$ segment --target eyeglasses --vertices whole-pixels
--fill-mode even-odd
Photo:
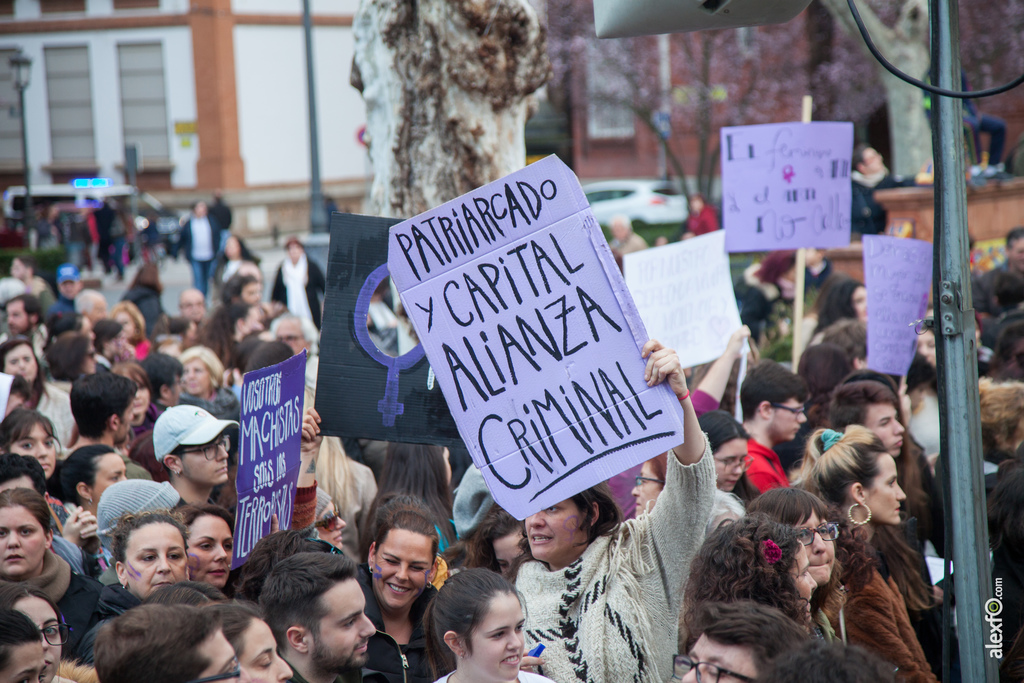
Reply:
[[[715,458],[715,460],[727,469],[732,469],[738,466],[741,466],[743,471],[746,471],[754,461],[754,457],[748,454],[742,456],[738,455],[725,458]]]
[[[314,523],[315,528],[329,530],[341,525],[342,519],[334,513],[328,513],[324,518]]]
[[[311,538],[307,538],[305,541],[316,544],[319,546],[318,550],[322,552],[327,552],[338,555],[344,555],[343,551],[328,542],[321,539]]]
[[[665,480],[658,479],[639,476],[636,476],[635,481],[635,487],[642,487],[644,482],[649,482],[656,483],[661,485],[665,485]]]
[[[784,404],[773,402],[769,402],[772,407],[785,410],[795,415],[805,414],[804,407],[802,406],[796,408],[784,405]]]
[[[797,529],[797,538],[803,545],[808,546],[812,544],[814,539],[815,532],[821,537],[823,541],[834,541],[838,538],[839,532],[839,524],[835,522],[827,522],[820,525],[816,528],[801,528]]]
[[[236,679],[240,678],[242,673],[237,658],[235,658],[232,663],[232,670],[228,672],[189,681],[186,683],[212,683],[216,681],[222,681]]]
[[[277,341],[289,344],[295,343],[300,341],[304,341],[304,337],[300,335],[277,335]]]
[[[674,660],[674,669],[673,678],[680,679],[692,670],[696,670],[697,683],[705,683],[704,675],[709,677],[706,683],[718,683],[723,676],[731,677],[744,683],[755,683],[755,679],[729,670],[707,662],[700,662],[686,655],[675,655]]]
[[[219,453],[219,448],[223,448],[226,454],[230,449],[231,442],[229,437],[225,435],[216,441],[197,448],[188,449],[183,451],[183,454],[201,454],[209,461],[216,460]]]
[[[52,624],[41,628],[40,630],[45,641],[50,645],[56,646],[67,644],[71,629],[68,625],[64,623]]]

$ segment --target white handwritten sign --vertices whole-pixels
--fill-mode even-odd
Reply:
[[[715,232],[680,242],[627,254],[624,258],[624,272],[626,283],[649,334],[677,352],[684,367],[695,366],[718,358],[725,350],[730,336],[741,324],[732,283],[728,257],[725,251],[725,235],[723,231]]]
[[[853,142],[852,123],[832,122],[771,124],[721,128],[721,160],[723,195],[723,223],[726,234],[726,249],[730,252],[786,250],[804,247],[829,248],[847,246],[850,242],[851,196],[851,161]]]

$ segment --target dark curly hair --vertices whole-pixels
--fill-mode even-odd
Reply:
[[[837,564],[842,566],[841,582],[849,593],[854,593],[864,588],[871,580],[874,573],[879,569],[879,559],[876,551],[865,543],[859,534],[854,534],[851,526],[847,520],[839,519],[839,536],[835,542],[836,558]]]
[[[693,632],[696,605],[703,602],[735,602],[741,600],[749,600],[778,609],[803,627],[809,626],[807,603],[801,598],[791,571],[795,564],[800,545],[794,528],[774,521],[764,514],[755,514],[719,528],[709,535],[693,561],[684,595],[684,622],[687,632]],[[770,539],[781,552],[781,557],[770,563],[765,553],[765,545]]]
[[[119,517],[111,534],[112,538],[112,554],[115,560],[122,563],[126,561],[126,553],[131,536],[135,531],[152,524],[168,524],[180,532],[184,546],[187,547],[188,531],[179,514],[175,511],[159,510],[136,513],[126,513]]]

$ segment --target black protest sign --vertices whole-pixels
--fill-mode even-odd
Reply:
[[[367,326],[372,294],[387,277],[388,229],[401,221],[395,219],[336,213],[332,217],[325,303],[321,335],[316,408],[322,419],[321,430],[325,435],[413,443],[422,443],[461,447],[461,440],[440,387],[435,382],[421,345],[399,357],[388,356],[373,343]]]

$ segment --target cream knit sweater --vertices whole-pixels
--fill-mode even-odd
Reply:
[[[548,646],[541,657],[547,661],[540,672],[559,683],[648,683],[668,681],[672,673],[672,660],[677,648],[679,610],[682,603],[682,591],[693,558],[702,543],[716,488],[716,475],[712,456],[707,446],[699,463],[683,467],[671,451],[668,456],[666,484],[652,511],[620,525],[613,534],[596,539],[576,562],[560,571],[550,571],[538,560],[522,565],[517,578],[517,588],[525,600],[527,647],[541,642]]]

